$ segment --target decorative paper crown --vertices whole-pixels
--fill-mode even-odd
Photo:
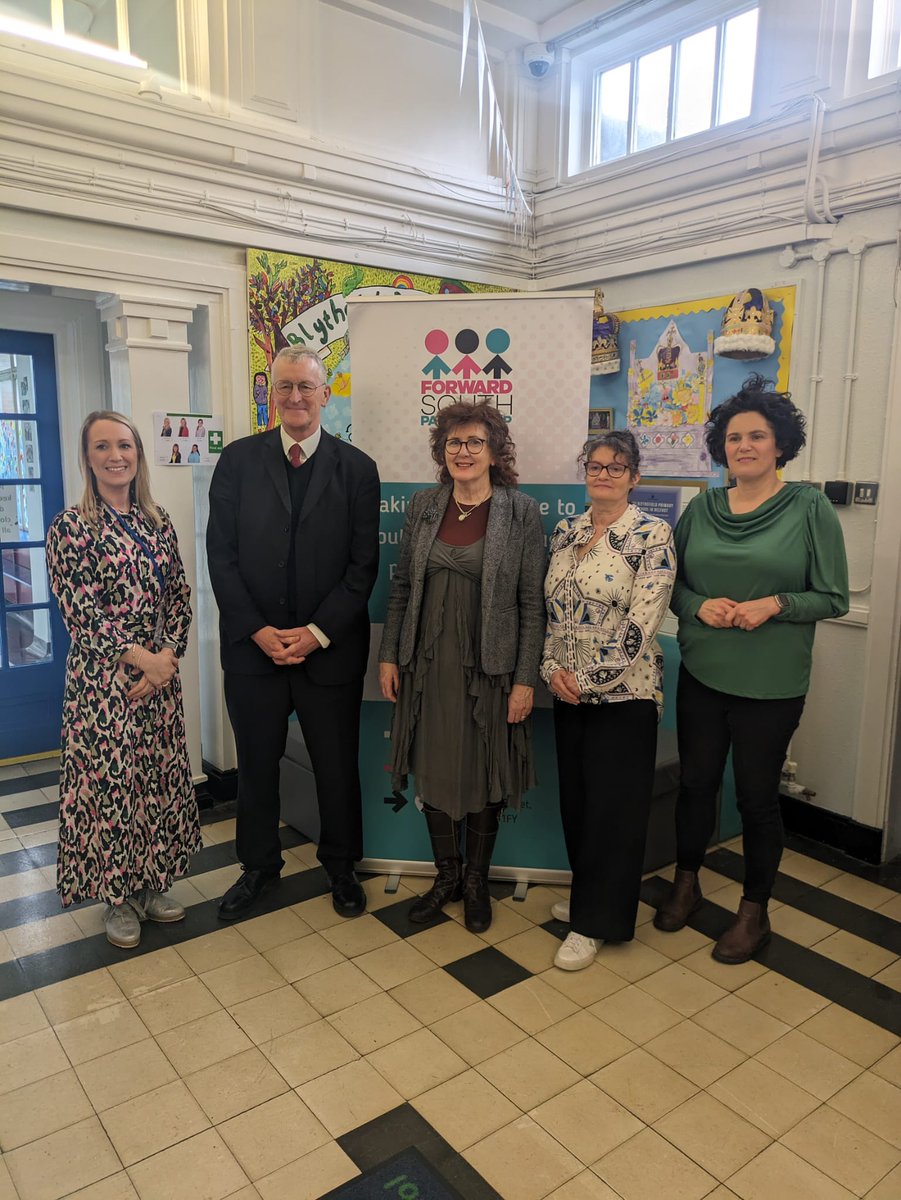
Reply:
[[[757,288],[749,288],[735,296],[723,316],[720,336],[714,341],[714,350],[717,355],[746,361],[765,358],[775,351],[775,343],[771,335],[774,321],[774,314],[764,293]]]
[[[607,314],[604,309],[604,293],[598,288],[595,293],[593,316],[591,366],[590,371],[591,375],[614,373],[620,370],[620,359],[617,341],[617,335],[620,325],[619,318],[613,314]]]

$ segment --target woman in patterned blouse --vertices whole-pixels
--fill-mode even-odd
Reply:
[[[584,464],[590,507],[585,513],[559,522],[551,541],[551,557],[545,584],[547,628],[541,675],[553,694],[562,823],[573,876],[570,902],[555,903],[551,914],[571,923],[571,931],[555,956],[556,967],[577,971],[594,961],[602,941],[621,942],[633,938],[655,768],[657,724],[662,705],[663,660],[656,636],[669,604],[676,564],[671,526],[631,505],[628,495],[639,480],[639,448],[631,432],[611,430],[586,443],[579,461]]]
[[[129,419],[116,412],[92,412],[82,427],[79,455],[86,486],[80,503],[57,515],[47,533],[47,562],[51,584],[70,638],[62,720],[58,871],[58,889],[64,906],[91,898],[105,902],[105,932],[110,943],[126,949],[139,944],[143,920],[166,923],[184,919],[184,909],[166,894],[174,880],[187,872],[191,855],[200,847],[198,814],[187,751],[178,660],[185,652],[191,619],[190,596],[171,520],[150,496],[148,473],[139,433]]]

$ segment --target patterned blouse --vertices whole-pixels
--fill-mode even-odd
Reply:
[[[589,542],[594,534],[590,511],[559,522],[552,536],[545,588],[547,628],[540,674],[547,685],[558,668],[574,673],[584,703],[594,704],[639,699],[653,699],[662,712],[663,655],[655,638],[668,607],[675,577],[676,559],[670,525],[630,504],[623,515],[607,529],[600,541],[579,561],[575,550]]]

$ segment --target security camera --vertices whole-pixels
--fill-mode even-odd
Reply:
[[[536,43],[526,46],[523,52],[523,60],[533,78],[540,79],[546,76],[554,61],[554,55],[547,45],[542,43]]]

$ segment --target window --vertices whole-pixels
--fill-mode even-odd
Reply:
[[[180,63],[178,0],[0,0],[0,32],[12,33],[128,66],[149,67],[171,85],[178,87],[183,76]]]
[[[706,19],[702,6],[697,6],[694,27],[683,28],[680,38],[672,38],[672,20],[660,28],[666,30],[654,45],[643,31],[641,52],[629,54],[626,46],[614,44],[587,51],[573,60],[573,103],[571,171],[586,170],[638,152],[748,117],[751,113],[757,40],[758,8],[731,9],[726,15],[710,17],[711,5],[706,5]],[[633,48],[637,39],[633,33],[628,39]]]
[[[873,0],[868,67],[867,76],[871,79],[901,69],[901,0]]]

